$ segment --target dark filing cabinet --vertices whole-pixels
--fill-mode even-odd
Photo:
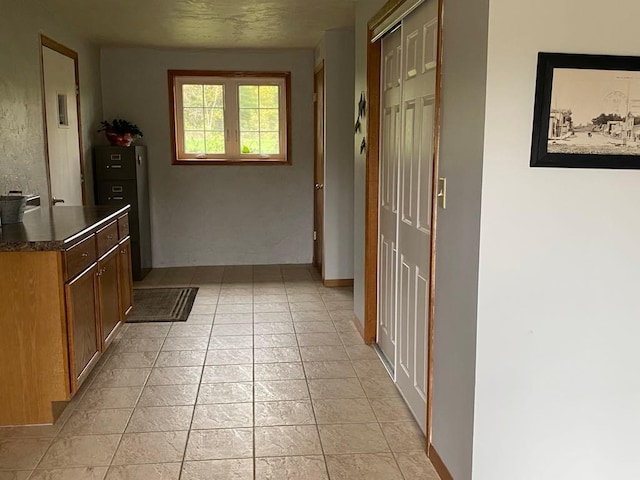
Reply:
[[[132,271],[134,280],[142,280],[151,269],[152,261],[151,255],[150,218],[146,147],[142,146],[121,147],[113,146],[96,146],[94,150],[95,201],[97,205],[119,206],[128,204],[132,207],[129,214],[130,220],[130,228],[132,263]]]

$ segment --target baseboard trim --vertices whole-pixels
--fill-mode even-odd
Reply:
[[[454,480],[446,465],[438,453],[433,444],[430,444],[428,450],[428,455],[441,480]]]
[[[325,287],[329,288],[342,287],[351,287],[355,284],[353,279],[336,279],[326,280],[326,278],[323,282]]]
[[[358,318],[355,314],[352,317],[352,321],[357,330],[363,339],[364,339],[364,331],[363,327]]]

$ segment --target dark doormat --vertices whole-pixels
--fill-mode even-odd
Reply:
[[[198,287],[179,287],[177,288],[144,288],[134,289],[133,301],[133,308],[127,319],[127,323],[154,322],[175,322],[186,321],[189,315],[198,291]]]

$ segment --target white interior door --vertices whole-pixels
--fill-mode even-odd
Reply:
[[[426,429],[427,377],[430,274],[431,208],[432,199],[436,81],[438,16],[437,1],[431,0],[423,4],[403,21],[403,95],[402,100],[403,136],[400,169],[400,213],[398,233],[398,311],[399,321],[398,344],[398,366],[396,370],[396,383],[423,429]]]
[[[438,36],[438,1],[428,0],[404,19],[400,30],[401,40],[398,48],[401,53],[399,90],[401,94],[398,110],[400,119],[392,121],[387,119],[387,104],[383,108],[381,161],[380,170],[381,194],[380,206],[379,311],[378,339],[380,348],[388,359],[393,357],[394,374],[397,385],[423,430],[426,431],[427,377],[431,240],[431,219],[436,107],[436,83]],[[387,189],[397,188],[397,204],[385,207]],[[387,149],[399,150],[397,157],[387,154]],[[392,133],[397,142],[397,147],[387,139]],[[395,218],[395,235],[391,238],[392,224]],[[385,187],[386,182],[394,183],[395,187]],[[393,133],[393,128],[399,128],[399,134]],[[383,69],[387,54],[383,53]],[[393,181],[391,170],[396,173]],[[398,158],[396,163],[389,158]],[[391,247],[393,238],[395,249]]]
[[[78,125],[78,115],[76,97],[77,89],[75,71],[75,60],[47,47],[42,46],[43,64],[44,95],[50,182],[52,203],[62,200],[65,205],[83,205],[82,180],[80,157],[80,145]]]
[[[378,260],[378,315],[377,342],[391,369],[395,369],[396,361],[396,294],[398,199],[398,172],[400,148],[401,119],[400,115],[402,90],[401,85],[401,63],[402,59],[401,48],[402,35],[399,29],[383,38],[382,43],[381,88],[381,139],[379,167],[379,234],[378,243],[379,247]]]

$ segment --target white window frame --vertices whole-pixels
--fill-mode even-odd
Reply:
[[[168,70],[171,114],[170,115],[173,149],[173,164],[182,165],[224,165],[267,164],[290,164],[290,107],[291,89],[289,72],[186,71]],[[182,95],[182,86],[187,84],[208,85],[223,85],[224,92],[225,154],[197,154],[184,152],[183,100]],[[279,135],[280,153],[267,155],[253,153],[245,154],[241,152],[240,138],[239,103],[238,93],[240,85],[279,85]]]

